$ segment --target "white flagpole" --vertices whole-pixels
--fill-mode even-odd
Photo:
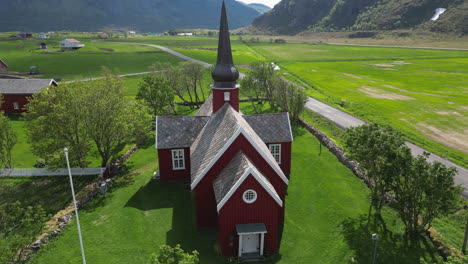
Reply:
[[[84,249],[79,219],[78,210],[75,195],[72,177],[69,160],[68,153],[68,149],[66,148],[64,148],[67,164],[69,175],[70,182],[73,200],[76,217],[78,232],[81,250],[83,264],[86,264],[85,254]]]

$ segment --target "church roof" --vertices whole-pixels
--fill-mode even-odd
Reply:
[[[212,166],[216,163],[219,158],[235,139],[242,133],[280,176],[286,184],[288,181],[286,177],[270,152],[266,145],[240,113],[236,112],[227,102],[222,108],[212,115],[210,119],[195,140],[190,150],[191,164],[192,189],[196,186],[201,179]]]
[[[213,101],[211,93],[210,95],[207,99],[202,105],[195,115],[198,116],[211,116],[213,107],[212,101],[212,99]]]
[[[293,141],[292,133],[290,124],[289,115],[288,113],[280,113],[276,114],[270,114],[248,115],[243,116],[252,128],[259,136],[263,142],[268,143],[291,142]]]
[[[183,148],[190,147],[201,131],[209,119],[209,117],[185,116],[158,116],[156,119],[156,129],[157,133],[156,138],[156,148],[160,149],[177,148]]]
[[[215,198],[218,205],[218,212],[225,203],[235,191],[249,175],[253,175],[256,179],[275,200],[282,206],[282,202],[273,186],[268,179],[264,176],[247,156],[243,152],[239,151],[219,175],[213,183]]]

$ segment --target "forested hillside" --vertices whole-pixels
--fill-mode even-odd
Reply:
[[[463,34],[468,34],[468,0],[282,0],[274,9],[255,19],[253,23],[254,27],[265,29],[278,33],[287,34],[296,33],[306,30],[318,31],[341,30],[384,30],[414,28],[419,27],[433,31]],[[446,12],[436,21],[429,21],[435,12],[435,8],[447,8]]]
[[[60,30],[93,31],[98,30],[103,27],[125,27],[144,32],[161,32],[169,29],[186,28],[201,28],[216,29],[219,25],[219,18],[221,1],[217,0],[94,0],[3,0],[0,5],[0,31],[53,31]],[[260,13],[254,9],[239,3],[234,0],[226,0],[229,18],[230,26],[233,29],[249,25]]]

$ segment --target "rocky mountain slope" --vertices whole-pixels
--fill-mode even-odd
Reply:
[[[258,12],[262,14],[267,12],[268,11],[272,9],[268,6],[258,3],[251,3],[253,4],[249,4],[247,5],[254,9],[258,11]]]
[[[4,0],[0,6],[0,31],[52,31],[63,30],[86,31],[96,31],[103,27],[126,27],[130,29],[146,32],[160,32],[171,29],[184,28],[201,28],[216,29],[219,25],[219,18],[221,1],[216,0],[95,0]],[[260,15],[259,12],[234,0],[226,0],[229,18],[230,26],[233,29],[250,25],[254,18]]]
[[[464,35],[468,33],[468,0],[282,0],[275,8],[254,20],[253,26],[260,29],[264,29],[283,34],[292,34],[307,30],[317,31],[350,30],[386,30],[416,28],[420,27],[428,30],[442,32],[450,32]],[[436,21],[429,21],[437,8],[447,8],[446,12]]]

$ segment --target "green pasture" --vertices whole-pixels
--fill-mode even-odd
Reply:
[[[29,73],[29,66],[37,66],[40,72],[37,78],[49,78],[70,80],[83,79],[100,76],[101,71],[101,67],[105,66],[120,74],[134,73],[147,71],[149,66],[158,62],[177,63],[182,61],[174,56],[161,51],[155,48],[146,46],[106,42],[96,42],[82,41],[86,46],[78,51],[52,52],[58,49],[58,40],[47,41],[50,52],[46,52],[37,49],[38,44],[43,41],[32,39],[34,40],[16,40],[0,41],[0,56],[9,66],[9,71],[14,72],[21,72],[25,74]]]
[[[451,51],[393,48],[357,47],[322,45],[294,44],[278,45],[252,44],[251,47],[263,56],[278,63],[290,78],[308,86],[307,93],[311,96],[345,110],[367,121],[390,125],[403,131],[411,141],[438,154],[449,158],[463,165],[467,165],[468,141],[467,135],[468,97],[468,51]]]
[[[381,238],[381,249],[379,257],[381,263],[417,263],[421,257],[431,260],[437,253],[430,243],[424,239],[411,246],[407,245],[402,238],[403,227],[395,212],[387,208],[383,214],[385,223],[367,217],[369,203],[367,199],[368,189],[325,148],[319,156],[319,142],[303,128],[294,128],[295,140],[293,147],[293,158],[291,179],[286,202],[286,218],[282,233],[280,253],[269,258],[267,263],[354,263],[370,263],[373,244],[371,234],[377,232]],[[91,263],[145,263],[151,253],[156,252],[161,244],[181,244],[186,251],[199,250],[202,264],[211,264],[227,263],[226,259],[219,257],[216,252],[216,230],[196,230],[194,223],[194,211],[190,192],[181,184],[163,184],[151,179],[152,173],[158,169],[155,147],[151,144],[138,150],[129,160],[130,174],[117,179],[108,198],[95,200],[87,207],[82,209],[80,217],[87,259]],[[81,258],[76,230],[76,226],[73,222],[56,238],[33,258],[32,263],[81,263]],[[242,104],[243,112],[249,111],[249,104]]]

